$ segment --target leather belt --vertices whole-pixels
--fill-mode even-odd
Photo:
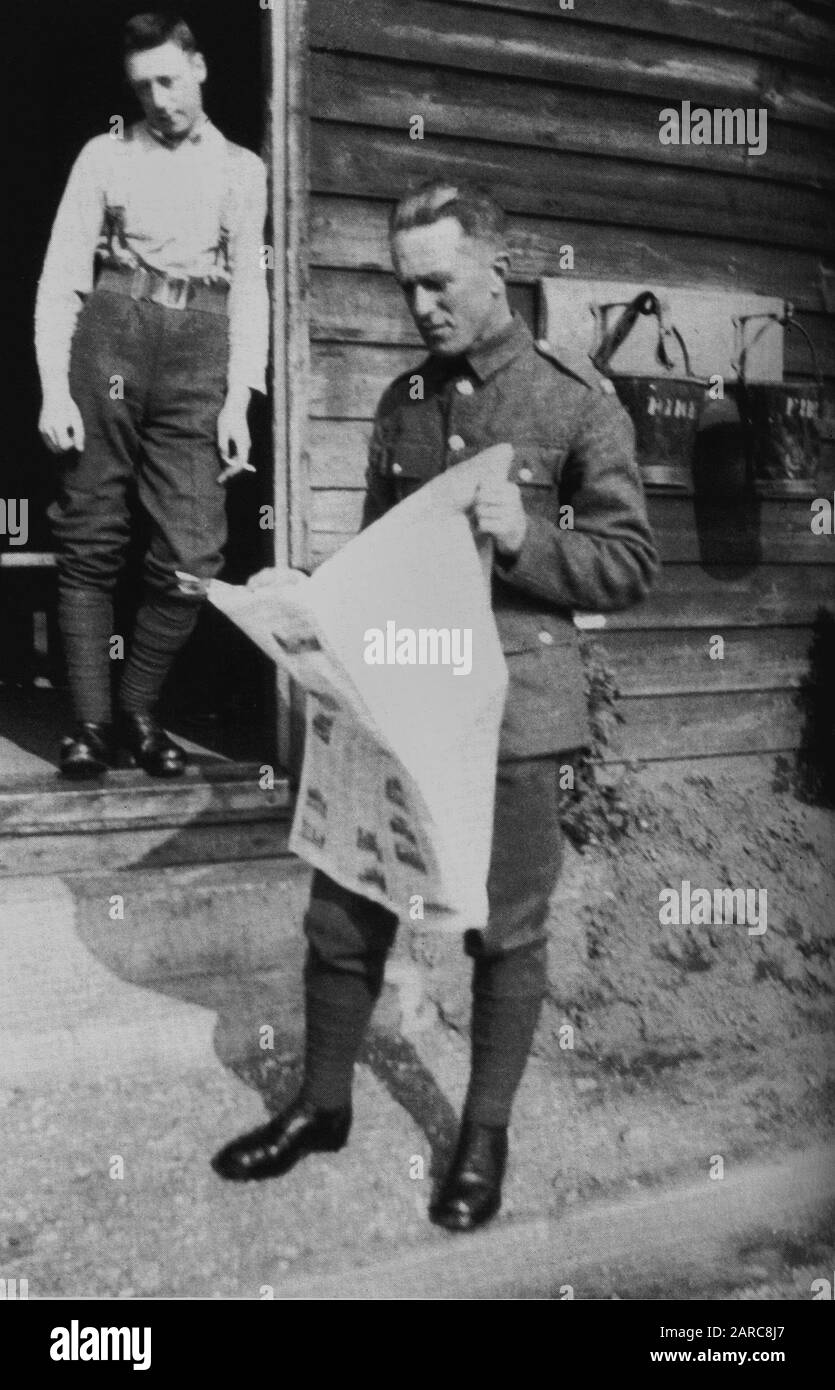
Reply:
[[[95,285],[95,289],[125,295],[135,300],[152,302],[170,308],[181,310],[187,309],[222,314],[227,314],[228,285],[224,283],[212,283],[196,277],[175,277],[149,267],[120,270],[106,265],[101,271]]]

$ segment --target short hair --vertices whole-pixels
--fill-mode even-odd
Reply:
[[[167,12],[146,12],[131,17],[125,24],[122,37],[122,49],[125,59],[134,53],[156,48],[168,42],[173,42],[187,53],[197,52],[197,42],[194,34],[188,23],[181,16]]]
[[[447,180],[435,179],[422,184],[402,197],[392,211],[389,221],[389,236],[414,227],[431,225],[445,218],[451,217],[458,221],[466,236],[495,246],[504,246],[506,237],[506,217],[504,211],[488,189],[476,184],[467,182],[452,183]]]

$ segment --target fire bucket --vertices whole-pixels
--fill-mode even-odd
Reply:
[[[794,320],[789,309],[785,316],[769,315],[753,342],[773,323],[802,334],[809,348],[815,381],[750,382],[745,379],[746,348],[741,352],[739,361],[740,401],[754,483],[757,493],[773,497],[807,496],[816,489],[815,477],[820,459],[824,388],[814,345],[806,330]],[[748,320],[739,319],[740,326]]]
[[[653,315],[658,319],[659,331],[656,359],[665,369],[665,374],[654,377],[609,373],[618,396],[632,419],[635,428],[637,457],[645,484],[673,491],[689,491],[692,486],[692,466],[703,410],[707,401],[708,382],[693,375],[686,345],[678,330],[668,324],[666,309],[652,292],[646,291],[635,297],[603,340],[592,360],[599,370],[606,371],[611,358],[629,334],[639,315]],[[678,344],[684,364],[684,375],[677,375],[667,347],[672,338]]]

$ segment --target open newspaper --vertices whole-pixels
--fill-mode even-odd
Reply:
[[[306,691],[306,738],[302,773],[289,848],[346,887],[388,907],[397,914],[457,930],[485,926],[498,740],[507,684],[507,672],[490,604],[491,542],[476,542],[468,515],[480,480],[508,477],[512,446],[498,445],[439,476],[359,534],[311,576],[277,570],[274,583],[252,588],[211,581],[208,598]]]

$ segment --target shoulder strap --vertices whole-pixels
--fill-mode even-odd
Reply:
[[[535,342],[536,350],[555,365],[559,370],[577,380],[590,389],[599,391],[605,394],[612,394],[616,389],[610,379],[599,372],[592,362],[588,354],[579,349],[559,344],[552,344],[549,340],[542,338]]]

